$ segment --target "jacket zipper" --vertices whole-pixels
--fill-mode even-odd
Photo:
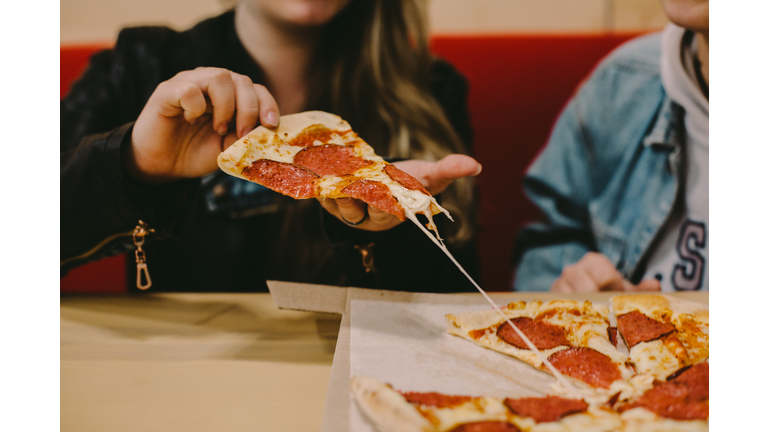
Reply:
[[[134,243],[137,248],[135,252],[137,269],[136,287],[142,290],[146,290],[152,286],[152,282],[148,270],[146,262],[146,256],[142,246],[145,240],[144,237],[148,234],[154,232],[154,229],[150,229],[147,224],[140,220],[138,225],[137,225],[132,233]],[[142,283],[142,274],[146,280],[146,283]]]
[[[80,260],[85,260],[115,240],[124,237],[133,237],[134,244],[137,248],[135,252],[137,267],[137,288],[144,290],[150,288],[152,284],[146,264],[146,256],[142,246],[145,240],[144,237],[150,233],[154,233],[154,229],[150,229],[145,222],[139,220],[138,224],[133,230],[114,234],[104,239],[92,248],[83,254],[60,261],[60,267],[72,262]],[[142,274],[146,280],[146,283],[142,283]]]

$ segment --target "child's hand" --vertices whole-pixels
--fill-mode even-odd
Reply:
[[[655,279],[647,279],[635,285],[626,280],[605,255],[594,252],[588,252],[581,260],[574,264],[565,268],[558,279],[554,283],[551,288],[552,292],[575,293],[606,291],[660,291],[661,287],[659,282]]]

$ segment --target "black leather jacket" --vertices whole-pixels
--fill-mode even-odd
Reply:
[[[146,237],[145,251],[153,285],[150,291],[264,291],[268,279],[413,291],[442,292],[473,290],[469,283],[431,241],[411,223],[404,223],[386,232],[372,233],[350,228],[324,212],[316,200],[292,200],[270,191],[250,190],[259,187],[219,172],[200,179],[180,181],[160,186],[144,185],[130,178],[121,166],[121,148],[129,144],[133,122],[158,84],[181,71],[203,66],[225,68],[250,77],[255,82],[263,82],[262,73],[243,47],[234,30],[234,12],[228,12],[180,33],[165,27],[126,28],[119,35],[115,48],[94,54],[86,71],[61,102],[61,242],[60,251],[62,276],[71,268],[111,255],[127,252],[128,286],[134,286],[136,274],[131,233],[140,219],[156,231]],[[467,83],[447,62],[434,61],[432,91],[468,148],[472,135],[466,108]],[[479,274],[474,242],[454,253],[475,278]],[[376,271],[366,272],[358,246],[371,246]]]

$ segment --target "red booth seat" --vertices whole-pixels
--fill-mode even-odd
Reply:
[[[475,156],[484,168],[477,180],[480,197],[480,217],[479,252],[482,265],[482,285],[489,291],[509,290],[512,271],[510,265],[515,235],[521,224],[537,219],[536,211],[524,197],[520,185],[523,172],[544,144],[558,114],[573,92],[599,60],[616,47],[638,34],[596,34],[592,35],[506,35],[484,36],[437,36],[432,39],[432,46],[435,53],[455,65],[470,81],[469,105],[475,134]],[[115,257],[76,269],[60,281],[61,292],[125,292],[127,283],[123,257]],[[61,46],[61,98],[65,95],[72,81],[80,75],[92,53],[105,46]]]

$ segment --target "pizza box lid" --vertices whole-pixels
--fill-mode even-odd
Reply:
[[[478,293],[444,294],[403,292],[285,282],[275,281],[268,281],[267,285],[274,300],[279,308],[284,309],[341,314],[342,318],[337,341],[326,399],[321,432],[349,430],[350,424],[350,387],[351,309],[353,301],[359,306],[370,302],[381,302],[382,306],[393,304],[430,305],[457,305],[471,307],[488,306],[487,301]],[[585,294],[565,294],[541,292],[488,293],[499,306],[514,301],[551,300],[564,299],[607,303],[609,299],[618,293],[608,292]],[[709,292],[681,292],[664,294],[704,304],[709,304]]]

